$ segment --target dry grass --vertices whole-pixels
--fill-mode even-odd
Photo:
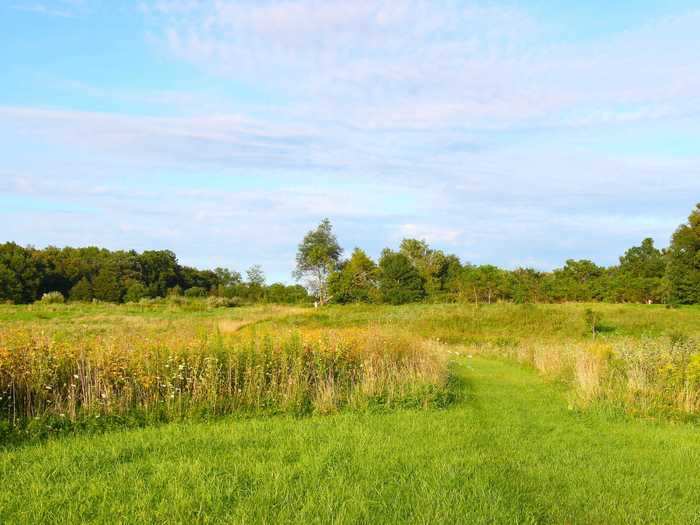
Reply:
[[[169,420],[196,415],[217,415],[240,412],[332,413],[345,407],[356,408],[404,405],[423,406],[444,400],[447,382],[447,356],[441,349],[415,339],[365,330],[327,330],[272,332],[253,329],[240,330],[254,321],[220,320],[110,324],[110,331],[104,332],[79,324],[68,330],[43,331],[33,326],[10,327],[0,330],[0,407],[6,424],[12,428],[25,426],[34,419],[73,422],[92,417],[137,415],[150,420]]]
[[[566,382],[573,387],[576,403],[580,406],[588,406],[593,403],[603,401],[619,406],[628,412],[643,415],[700,415],[700,346],[692,340],[685,340],[679,343],[660,337],[640,340],[631,338],[616,339],[612,341],[588,341],[548,342],[524,341],[506,347],[496,344],[484,344],[476,346],[462,346],[462,352],[472,353],[509,359],[531,366],[550,379]]]

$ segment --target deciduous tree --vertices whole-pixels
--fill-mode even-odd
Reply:
[[[312,294],[316,296],[322,305],[329,301],[329,296],[327,284],[328,276],[337,269],[342,251],[332,230],[332,226],[329,219],[324,219],[316,229],[308,232],[299,246],[296,261],[296,270],[292,273],[297,280],[307,278],[307,284]]]

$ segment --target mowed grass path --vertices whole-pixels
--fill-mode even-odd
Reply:
[[[176,522],[297,523],[700,523],[700,430],[697,426],[611,419],[596,413],[583,414],[568,410],[564,391],[519,366],[483,359],[461,359],[456,372],[464,380],[465,400],[446,410],[352,414],[306,418],[264,418],[245,421],[226,419],[211,423],[181,424],[65,439],[0,452],[0,523],[172,523]]]

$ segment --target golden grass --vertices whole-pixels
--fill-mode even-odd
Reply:
[[[111,324],[107,332],[83,323],[52,330],[30,325],[0,329],[0,408],[6,421],[13,427],[36,418],[61,418],[73,422],[88,417],[138,414],[149,419],[168,420],[201,414],[214,415],[242,412],[332,413],[345,407],[362,408],[377,405],[390,407],[400,405],[423,406],[443,400],[447,383],[447,354],[439,348],[411,338],[365,330],[323,330],[275,332],[249,328],[253,320],[164,320],[141,323]]]
[[[675,344],[664,338],[642,339],[622,338],[609,341],[574,341],[542,342],[526,340],[507,347],[491,344],[461,347],[461,353],[478,354],[509,359],[531,366],[543,375],[553,380],[564,381],[573,387],[576,403],[583,408],[599,401],[614,403],[630,413],[645,415],[669,414],[688,415],[700,415],[700,352],[696,343],[690,340]]]

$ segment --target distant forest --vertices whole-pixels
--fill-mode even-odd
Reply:
[[[676,230],[667,249],[659,250],[650,237],[626,251],[616,266],[602,267],[589,260],[567,260],[563,267],[547,272],[526,268],[505,270],[492,265],[474,265],[460,260],[457,256],[432,249],[424,240],[404,239],[397,251],[384,249],[377,263],[357,247],[346,260],[327,219],[306,235],[299,246],[295,277],[306,285],[267,284],[260,266],[251,267],[244,278],[239,272],[227,269],[202,270],[181,265],[172,251],[112,251],[95,247],[35,249],[10,242],[0,245],[0,302],[29,303],[48,297],[77,301],[133,302],[166,296],[211,297],[227,299],[219,304],[230,305],[261,302],[282,303],[328,302],[337,303],[367,302],[397,304],[422,301],[491,303],[501,301],[521,303],[583,301],[689,304],[700,304],[700,207],[699,203],[686,222]]]

